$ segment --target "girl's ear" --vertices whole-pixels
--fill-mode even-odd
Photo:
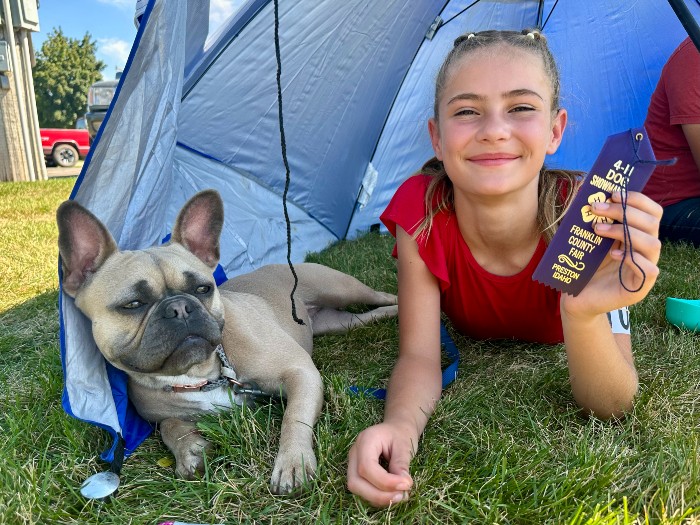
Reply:
[[[430,118],[428,121],[428,127],[432,146],[436,157],[439,161],[443,161],[442,155],[440,138],[439,131],[439,127],[437,122],[435,118]]]
[[[559,109],[552,122],[552,132],[549,144],[546,151],[547,154],[552,154],[556,152],[562,140],[563,134],[566,127],[568,115],[565,109]]]

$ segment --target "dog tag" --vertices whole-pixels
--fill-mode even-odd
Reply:
[[[89,499],[103,499],[113,494],[118,488],[120,483],[120,479],[118,475],[109,471],[105,471],[90,476],[82,485],[80,491],[83,496]]]

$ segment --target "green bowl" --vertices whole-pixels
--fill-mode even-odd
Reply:
[[[670,297],[666,299],[666,318],[672,324],[682,328],[696,331],[700,331],[700,300],[694,300],[674,298]]]

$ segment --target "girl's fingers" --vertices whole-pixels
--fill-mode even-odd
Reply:
[[[623,271],[626,269],[641,277],[644,271],[644,275],[653,277],[659,274],[659,268],[655,263],[645,257],[641,253],[636,251],[632,254],[628,253],[626,255],[620,250],[612,250],[610,254],[611,258],[624,264]]]
[[[626,195],[626,207],[641,211],[650,215],[659,220],[661,219],[663,212],[663,208],[657,203],[642,193],[629,191]],[[614,192],[611,196],[611,201],[614,203],[622,204],[622,196],[620,192]]]
[[[392,503],[392,499],[397,497],[399,493],[395,491],[392,492],[380,489],[376,485],[365,478],[359,473],[357,452],[354,448],[350,451],[348,464],[347,485],[348,489],[353,493],[359,496],[372,505],[376,507],[383,507]]]
[[[600,236],[613,239],[619,241],[613,246],[613,250],[622,250],[633,251],[640,254],[644,257],[656,264],[659,260],[661,248],[661,243],[656,235],[647,232],[629,225],[628,232],[630,237],[626,238],[623,224],[614,224],[598,223],[594,228],[596,233]],[[625,246],[626,240],[631,246]]]
[[[659,267],[638,253],[634,253],[631,257],[629,253],[624,259],[622,270],[622,283],[628,291],[642,293],[646,295],[656,281],[659,273]],[[619,250],[613,250],[610,255],[615,261],[623,261],[623,253]]]
[[[663,212],[663,208],[655,202],[646,196],[638,192],[628,192],[626,196],[625,209],[623,210],[621,194],[617,192],[612,195],[610,202],[593,203],[593,210],[596,215],[612,219],[622,224],[624,218],[629,226],[646,232],[654,236],[658,236],[659,223]]]
[[[350,449],[348,459],[347,486],[350,491],[364,499],[372,505],[378,507],[386,506],[406,499],[413,482],[408,470],[411,457],[410,447],[404,446],[386,433],[387,425],[381,424],[370,427],[359,434],[354,445]],[[389,459],[390,471],[386,470],[378,461],[382,457]]]

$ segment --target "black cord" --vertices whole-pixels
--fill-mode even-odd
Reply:
[[[441,23],[440,28],[446,25],[462,14],[469,9],[480,2],[482,0],[476,0],[447,20]],[[548,21],[557,5],[560,0],[556,0],[544,22],[539,29],[543,31]],[[539,22],[541,13],[538,13],[538,24]],[[695,0],[699,2],[700,4],[700,0]],[[539,6],[542,7],[542,4]]]
[[[618,271],[619,281],[625,290],[631,293],[639,292],[645,283],[646,276],[644,271],[641,267],[634,259],[633,245],[626,214],[627,204],[627,189],[631,172],[637,164],[652,164],[656,166],[662,165],[670,165],[675,163],[676,159],[662,160],[644,160],[639,157],[639,139],[633,135],[632,129],[630,132],[635,158],[632,164],[631,170],[625,174],[624,180],[620,191],[623,216],[622,217],[624,250],[623,255]],[[628,253],[628,246],[631,262],[638,268],[642,275],[642,281],[638,288],[633,290],[628,288],[623,281],[623,265]]]
[[[467,6],[467,7],[460,11],[449,19],[441,24],[440,27],[444,26],[445,25],[453,20],[472,7],[480,2],[482,0],[476,0],[471,4]]]
[[[625,175],[620,193],[622,211],[623,213],[622,219],[623,231],[623,244],[624,252],[618,270],[619,282],[625,290],[631,293],[638,292],[644,285],[646,278],[646,274],[639,264],[634,259],[634,255],[632,241],[626,214],[627,204],[627,188],[631,172],[631,171]],[[641,272],[642,280],[638,288],[633,290],[627,287],[623,280],[623,267],[628,251],[628,246],[631,261],[638,269]],[[636,163],[634,161],[632,169]],[[635,152],[636,155],[636,147]]]
[[[283,207],[286,224],[287,244],[287,261],[294,278],[294,284],[290,296],[292,307],[292,316],[295,322],[301,325],[306,324],[297,316],[294,295],[298,285],[298,277],[291,261],[291,225],[287,207],[287,198],[290,182],[290,169],[286,152],[286,142],[284,130],[282,100],[281,75],[281,58],[279,36],[279,0],[274,0],[274,15],[275,19],[274,30],[275,50],[277,65],[277,71],[278,113],[282,156],[286,171],[286,176],[283,197]]]
[[[544,29],[548,21],[557,5],[559,0],[556,0],[542,26],[540,29],[540,30],[544,32]]]

